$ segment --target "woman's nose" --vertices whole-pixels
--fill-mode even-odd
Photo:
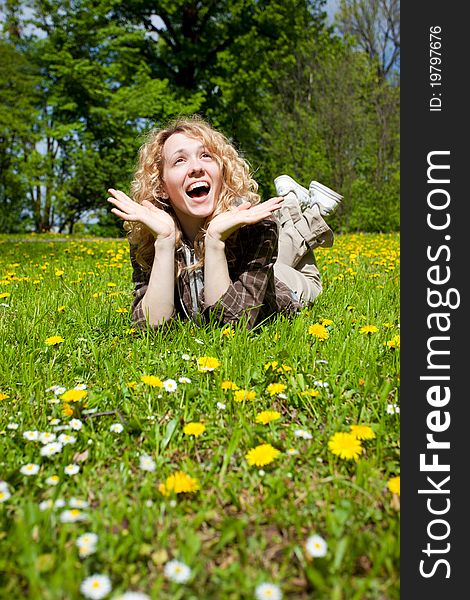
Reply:
[[[189,176],[190,174],[192,176],[201,174],[205,172],[203,164],[200,162],[199,158],[195,158],[195,159],[191,161],[189,172]]]

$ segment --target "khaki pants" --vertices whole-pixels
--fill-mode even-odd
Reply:
[[[283,205],[278,214],[280,222],[278,257],[274,265],[274,275],[286,284],[294,293],[297,299],[303,304],[307,304],[313,301],[322,291],[321,279],[313,251],[318,246],[331,247],[333,243],[333,233],[320,214],[318,206],[314,205],[302,212],[294,192],[290,192],[285,197]]]

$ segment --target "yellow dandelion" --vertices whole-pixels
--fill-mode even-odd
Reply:
[[[321,393],[317,390],[312,388],[308,388],[308,389],[301,392],[301,396],[302,395],[313,397],[318,397],[320,394]]]
[[[183,431],[186,435],[192,435],[196,437],[200,436],[206,429],[205,425],[203,423],[197,422],[190,422],[184,426]]]
[[[280,393],[284,392],[287,386],[283,384],[274,382],[274,383],[269,384],[266,389],[270,396],[273,396]]]
[[[132,334],[136,333],[137,329],[133,327],[126,329],[125,332],[127,335],[134,335]]]
[[[8,399],[10,396],[9,395],[2,392],[0,392],[0,401],[2,401]]]
[[[57,269],[55,272],[55,276],[58,277],[59,277],[63,276],[65,271],[62,269]]]
[[[221,384],[221,388],[224,390],[238,390],[239,388],[235,383],[229,380],[224,380]]]
[[[64,403],[62,407],[62,415],[68,417],[73,415],[74,414],[74,410],[69,403]]]
[[[364,378],[359,378],[358,383],[359,384],[357,385],[364,386],[366,382]]]
[[[326,327],[331,325],[333,324],[333,320],[325,318],[321,318],[323,319],[320,319],[320,324],[321,324]]]
[[[290,366],[283,364],[281,366],[276,369],[276,371],[280,373],[284,372],[288,372],[292,371],[292,368]]]
[[[62,305],[58,307],[57,311],[58,313],[62,313],[64,312],[66,307],[64,306],[66,305]]]
[[[234,393],[234,397],[233,397],[236,402],[241,402],[245,400],[254,400],[256,397],[256,392],[252,390],[236,390]]]
[[[392,338],[392,339],[385,342],[383,344],[390,348],[400,348],[400,335],[397,335]]]
[[[163,383],[160,378],[157,377],[152,375],[144,375],[140,378],[143,383],[148,385],[152,387],[159,387],[159,388],[163,387]]]
[[[280,453],[280,451],[269,444],[262,444],[250,450],[245,456],[250,466],[264,466],[271,463]]]
[[[183,493],[193,493],[199,490],[200,486],[198,480],[193,478],[181,471],[177,471],[166,479],[165,483],[161,483],[158,488],[161,493],[166,496],[172,493],[178,494]]]
[[[4,293],[0,293],[0,299],[4,299],[10,297],[11,294],[6,292],[2,292]]]
[[[199,371],[212,371],[220,366],[220,361],[216,358],[208,356],[205,356],[197,358],[198,368]]]
[[[59,336],[50,336],[52,337],[48,337],[45,341],[46,345],[51,346],[57,345],[64,342],[65,341],[63,337]]]
[[[374,432],[370,426],[364,425],[351,425],[350,428],[351,433],[359,440],[364,440],[373,439],[376,437]]]
[[[400,476],[396,476],[389,479],[387,486],[388,488],[391,492],[400,496]]]
[[[137,386],[137,382],[135,381],[129,381],[131,382],[126,382],[126,386],[130,389],[135,390]]]
[[[264,425],[275,420],[277,420],[281,418],[281,414],[280,413],[276,411],[272,411],[268,410],[269,411],[263,411],[256,416],[256,422],[264,424]]]
[[[328,443],[329,448],[333,453],[341,458],[349,460],[357,460],[362,451],[362,447],[360,442],[355,435],[351,433],[337,432],[330,439]]]
[[[374,325],[364,325],[366,326],[362,326],[359,330],[359,333],[364,334],[370,334],[378,332],[378,328]]]
[[[87,392],[86,390],[76,389],[70,389],[72,390],[68,390],[63,394],[59,397],[65,402],[77,402],[81,400],[87,396]]]
[[[273,370],[277,368],[279,363],[276,361],[271,361],[273,362],[269,362],[264,365],[264,369],[267,370],[271,368]]]
[[[128,312],[128,308],[124,307],[120,307],[116,309],[115,308],[115,312],[120,313],[126,313]]]
[[[329,335],[329,333],[325,326],[318,323],[317,324],[313,324],[309,327],[308,332],[311,335],[315,337],[320,341],[324,341],[328,339]]]
[[[109,287],[116,287],[117,284],[112,282],[110,282],[106,285]]]
[[[232,337],[235,335],[235,331],[232,327],[228,326],[229,327],[225,327],[221,332],[221,335],[228,337]]]

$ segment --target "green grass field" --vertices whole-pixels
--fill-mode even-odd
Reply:
[[[186,322],[156,333],[135,331],[130,320],[132,289],[126,241],[43,240],[37,235],[25,241],[0,238],[0,433],[1,437],[0,532],[1,597],[10,599],[71,600],[83,598],[129,598],[221,600],[291,598],[297,600],[395,600],[399,598],[399,470],[400,446],[399,403],[399,234],[369,235],[338,235],[333,248],[316,251],[325,289],[314,305],[291,320],[280,317],[254,330],[219,328],[198,329]]]

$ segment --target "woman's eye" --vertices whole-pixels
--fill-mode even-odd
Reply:
[[[210,153],[206,152],[201,155],[205,158],[209,158],[212,159],[212,155]]]
[[[176,159],[174,163],[175,165],[180,163],[184,160],[182,159],[184,158],[180,157]]]

